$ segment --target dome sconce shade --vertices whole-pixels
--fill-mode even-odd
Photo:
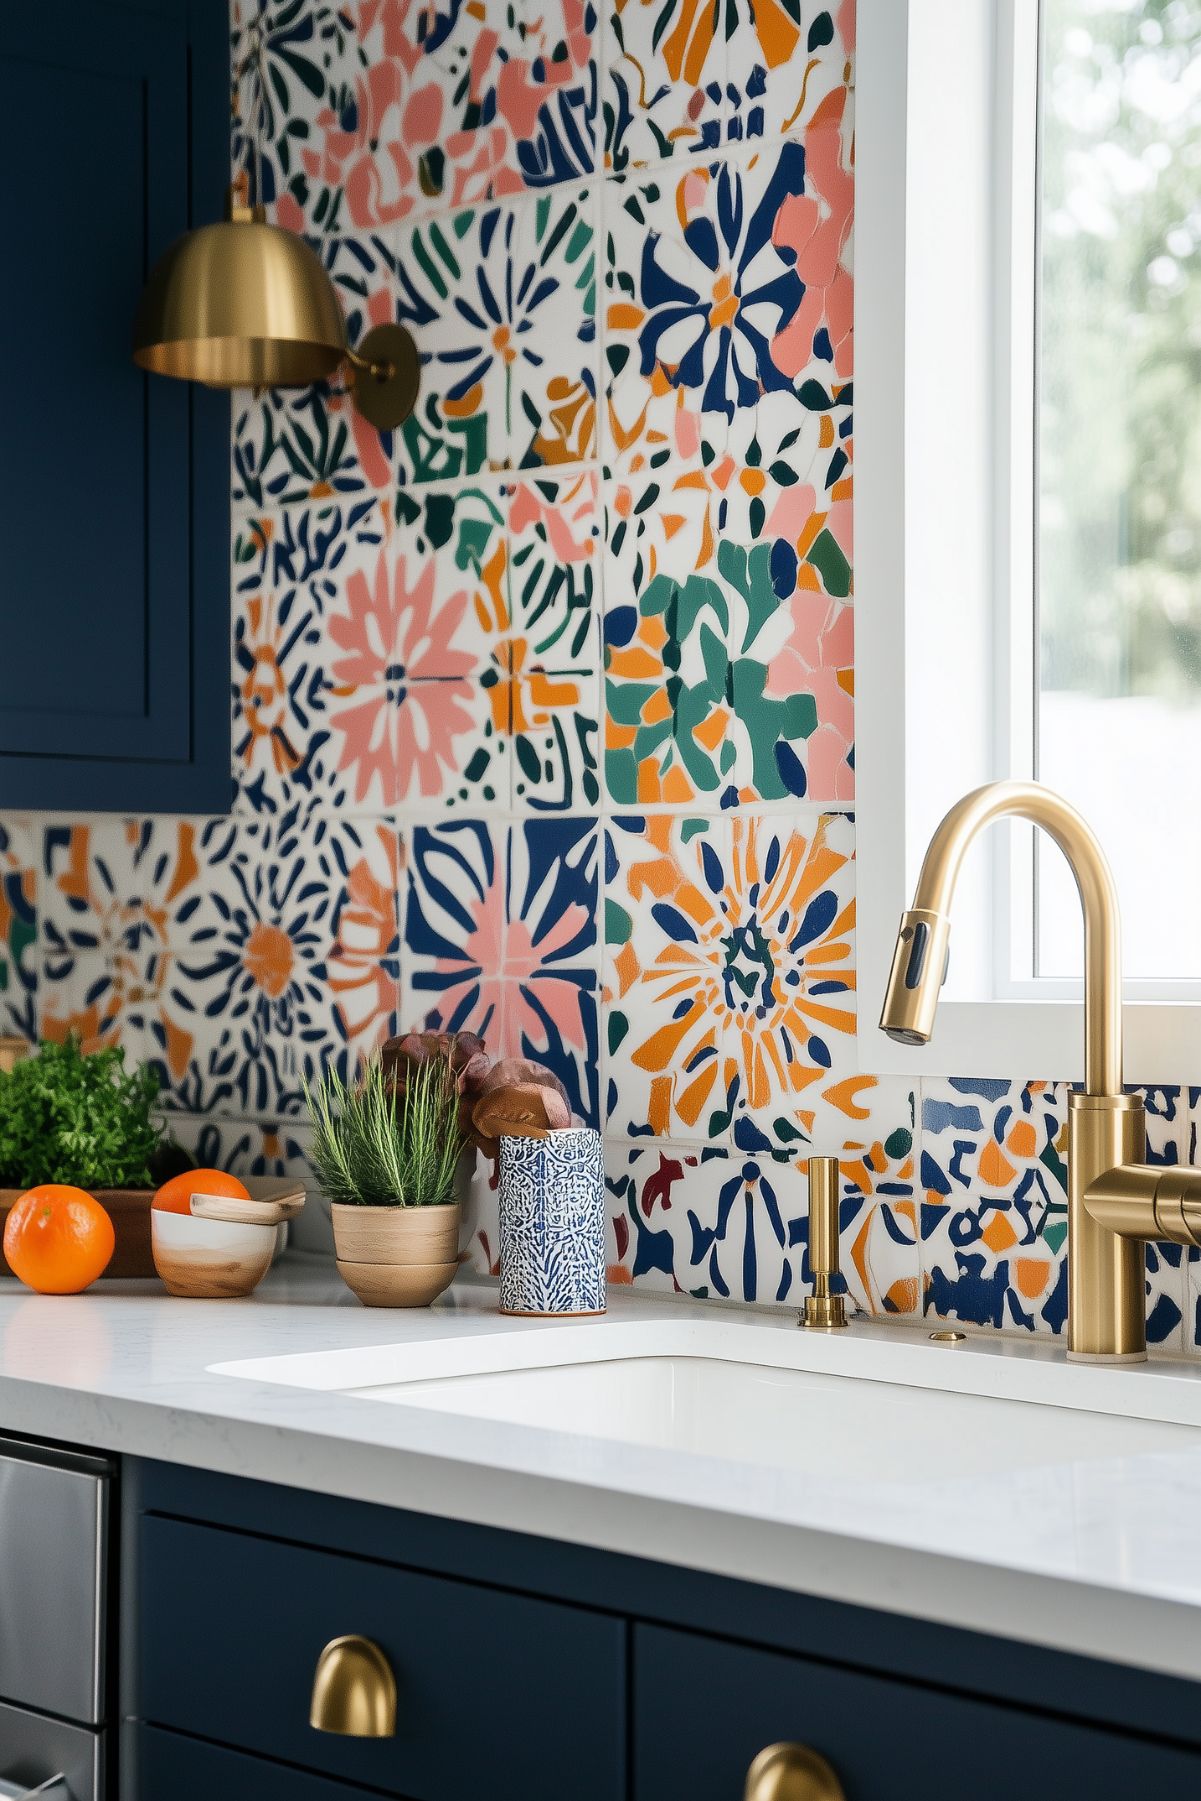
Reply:
[[[359,413],[379,431],[395,429],[412,413],[419,387],[419,358],[411,333],[397,322],[373,327],[355,350],[350,348],[338,296],[318,256],[301,236],[266,222],[264,207],[238,205],[231,189],[226,220],[196,229],[177,240],[153,269],[142,296],[134,328],[133,361],[146,370],[225,389],[303,387],[331,376],[344,362],[350,364],[352,397]]]

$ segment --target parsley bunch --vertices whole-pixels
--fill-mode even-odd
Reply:
[[[9,1074],[0,1074],[0,1186],[26,1188],[45,1182],[69,1183],[87,1189],[151,1187],[151,1160],[163,1134],[153,1115],[160,1082],[152,1070],[141,1065],[126,1071],[123,1050],[114,1046],[85,1055],[77,1038],[70,1037],[61,1043],[44,1043],[36,1055],[17,1062]]]

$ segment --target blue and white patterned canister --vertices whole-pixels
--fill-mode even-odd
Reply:
[[[572,1126],[540,1138],[502,1136],[500,1140],[499,1183],[500,1309],[505,1314],[544,1315],[602,1314],[606,1307],[606,1216],[602,1142],[596,1130]]]

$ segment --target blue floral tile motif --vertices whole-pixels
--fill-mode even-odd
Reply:
[[[151,1055],[163,1079],[167,1104],[186,1111],[294,1115],[303,1112],[303,1086],[331,1067],[351,1079],[363,1058],[396,1030],[399,971],[396,902],[399,846],[385,825],[304,817],[294,809],[274,822],[236,824],[205,870],[225,868],[226,883],[210,909],[197,909],[192,930],[178,932],[162,960],[162,973],[146,1023]]]
[[[402,1011],[406,1024],[478,1032],[495,1054],[530,1058],[547,1066],[563,1081],[576,1114],[595,1125],[598,1109],[597,826],[590,820],[564,819],[491,829],[481,821],[412,829],[404,910],[404,972]]]
[[[921,1226],[924,1305],[926,1313],[985,1325],[1061,1334],[1067,1319],[1067,1085],[957,1079],[922,1084]],[[1185,1277],[1179,1247],[1147,1247],[1147,1325],[1149,1342],[1166,1349],[1181,1343]],[[1187,1127],[1184,1099],[1179,1087],[1146,1089],[1148,1160],[1172,1162]]]

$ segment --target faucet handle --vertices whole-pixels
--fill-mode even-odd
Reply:
[[[813,1279],[813,1292],[806,1297],[800,1323],[808,1329],[833,1330],[845,1327],[847,1323],[844,1294],[832,1292],[831,1279],[839,1276],[839,1163],[833,1156],[812,1156],[807,1163],[809,1194],[809,1258]]]

